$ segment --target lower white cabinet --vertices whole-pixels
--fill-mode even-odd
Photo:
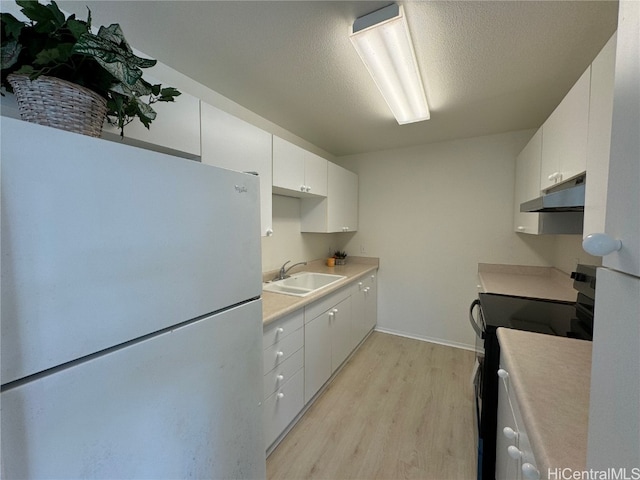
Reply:
[[[268,451],[297,416],[344,362],[377,323],[377,313],[376,272],[364,276],[336,291],[268,325],[263,332],[264,389],[263,417],[265,437],[265,447]]]
[[[509,373],[502,368],[497,372],[500,377],[498,399],[498,410],[496,444],[496,480],[537,480],[541,478],[532,450],[517,400],[509,381]]]
[[[349,289],[345,288],[312,304],[305,309],[305,402],[309,402],[347,357],[352,350],[351,346],[351,298]]]
[[[304,405],[304,331],[303,327],[304,319],[303,310],[299,310],[269,325],[263,332],[264,362],[264,390],[263,417],[266,450],[286,428],[301,410]]]
[[[375,273],[362,278],[353,284],[351,288],[352,308],[352,317],[351,340],[352,348],[355,348],[375,326],[377,321],[377,279]]]

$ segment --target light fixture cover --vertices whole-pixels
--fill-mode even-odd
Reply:
[[[399,124],[411,123],[429,119],[430,115],[424,89],[402,5],[393,4],[359,18],[354,22],[350,40],[373,78]]]

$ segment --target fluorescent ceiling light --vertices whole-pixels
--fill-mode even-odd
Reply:
[[[400,125],[429,119],[430,115],[425,94],[405,16],[401,5],[393,4],[357,19],[354,23],[350,39]]]

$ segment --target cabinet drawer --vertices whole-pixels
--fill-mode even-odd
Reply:
[[[304,322],[304,313],[302,307],[301,309],[274,322],[265,328],[263,332],[263,348],[265,349],[279,341],[283,340],[286,337],[303,326]]]
[[[301,348],[275,368],[264,375],[264,398],[266,398],[276,391],[280,387],[287,383],[294,375],[299,370],[304,366],[304,349]]]
[[[304,329],[300,328],[280,341],[266,348],[263,355],[264,374],[266,374],[277,366],[281,364],[303,346],[304,338]]]
[[[265,449],[270,446],[302,409],[303,405],[303,396],[304,378],[303,371],[301,368],[293,377],[274,393],[264,401],[263,418],[265,441]]]
[[[347,286],[305,307],[304,318],[306,323],[307,323],[314,319],[339,303],[351,295],[351,286]]]

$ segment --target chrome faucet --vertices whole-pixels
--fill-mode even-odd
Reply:
[[[290,266],[291,267],[285,268],[288,263],[290,263],[290,260],[283,264],[279,271],[279,274],[272,280],[282,280],[289,277],[289,275],[286,275],[289,270],[298,265],[307,265],[307,262],[300,262]]]

